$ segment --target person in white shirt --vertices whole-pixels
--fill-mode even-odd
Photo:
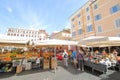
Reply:
[[[40,58],[37,58],[36,61],[36,63],[40,69]]]
[[[68,54],[66,50],[64,50],[63,55],[62,54],[64,66],[68,67]]]

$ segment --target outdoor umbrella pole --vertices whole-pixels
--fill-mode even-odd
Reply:
[[[54,48],[54,56],[56,56],[56,45]]]
[[[110,54],[110,46],[108,46],[109,52]]]
[[[54,48],[54,58],[56,58],[56,45]],[[56,67],[54,67],[54,70],[56,74]]]

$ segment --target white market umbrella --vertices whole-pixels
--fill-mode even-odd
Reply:
[[[28,40],[24,38],[12,37],[8,36],[4,36],[4,37],[0,35],[0,46],[12,46],[21,47],[25,47],[28,41]]]
[[[81,43],[82,43],[88,46],[97,47],[102,46],[100,47],[104,46],[102,47],[111,46],[120,46],[120,37],[113,37],[99,36],[93,36],[91,37],[86,38],[82,40],[81,39]]]
[[[75,41],[60,40],[56,39],[49,39],[47,40],[42,40],[38,42],[35,43],[36,46],[43,46],[47,45],[50,46],[63,45],[77,45],[79,43]]]

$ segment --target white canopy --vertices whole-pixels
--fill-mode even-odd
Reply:
[[[27,40],[12,40],[4,39],[0,39],[0,43],[12,43],[21,44],[25,44],[29,41]]]
[[[100,36],[92,36],[87,38],[86,38],[82,40],[81,39],[81,44],[88,45],[86,46],[99,47],[112,46],[120,46],[120,37],[114,37]]]
[[[77,45],[79,43],[75,41],[60,40],[56,39],[49,39],[47,40],[42,40],[38,42],[35,43],[35,46],[39,46],[48,45]]]
[[[0,46],[25,46],[27,44],[28,40],[24,38],[13,37],[7,36],[3,35],[5,36],[1,35],[0,36]]]

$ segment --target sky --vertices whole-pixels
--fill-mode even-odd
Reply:
[[[7,28],[17,28],[28,29],[32,29],[36,30],[43,29],[50,34],[55,31],[61,31],[62,29],[70,27],[69,17],[82,6],[89,0],[0,0],[0,34],[6,34]]]

